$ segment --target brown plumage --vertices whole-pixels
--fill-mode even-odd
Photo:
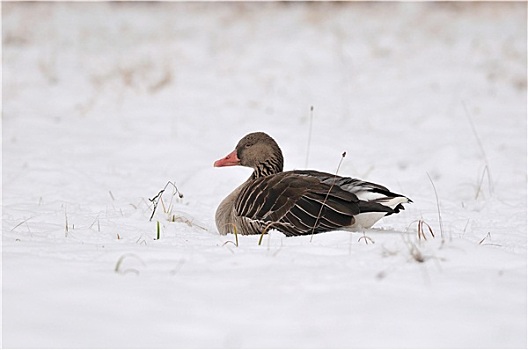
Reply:
[[[247,135],[239,141],[234,151],[214,163],[214,167],[241,165],[255,169],[250,178],[236,189],[221,202],[216,213],[216,225],[221,234],[232,232],[243,234],[260,234],[265,230],[276,229],[288,236],[305,235],[340,229],[353,230],[368,228],[384,216],[396,213],[404,209],[402,203],[412,202],[409,198],[392,192],[383,186],[359,180],[311,170],[303,171],[299,170],[283,172],[283,155],[277,143],[266,133],[256,132]]]

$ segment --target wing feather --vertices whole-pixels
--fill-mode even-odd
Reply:
[[[314,171],[289,171],[258,178],[247,183],[240,193],[235,204],[235,211],[237,216],[245,218],[252,223],[252,229],[258,231],[255,227],[263,228],[269,226],[279,230],[287,235],[303,235],[333,230],[353,225],[355,221],[354,216],[362,213],[377,212],[389,215],[403,209],[402,203],[410,200],[405,197],[392,192],[383,186],[355,179]],[[388,203],[396,203],[390,207]]]

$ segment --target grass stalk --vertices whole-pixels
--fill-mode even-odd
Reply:
[[[66,208],[65,209],[65,237],[69,236],[68,235],[69,229],[68,218]]]
[[[145,266],[145,263],[137,256],[133,254],[123,254],[118,260],[114,269],[114,272],[123,275],[130,272],[139,275],[139,270],[131,268],[127,269],[123,269],[122,266],[123,263],[126,258],[134,258],[138,260],[141,264],[141,265]]]
[[[463,106],[465,111],[465,114],[467,118],[478,145],[482,158],[485,164],[485,166],[480,183],[477,189],[475,199],[477,199],[481,191],[482,183],[483,183],[484,175],[487,173],[488,182],[490,194],[491,196],[493,193],[493,184],[488,159],[480,137],[477,131],[470,114],[468,109],[464,101],[462,101]]]
[[[20,226],[26,223],[30,220],[36,217],[37,216],[34,216],[30,217],[22,221],[15,226],[11,229],[10,228],[10,232],[14,231],[16,229]]]
[[[333,188],[337,179],[337,175],[344,158],[346,157],[346,152],[345,150],[342,154],[341,158],[335,173],[333,181],[324,199],[322,204],[315,222],[313,227],[312,228],[310,242],[312,242],[314,233],[318,223],[324,207],[325,206],[329,196],[329,194]]]
[[[236,225],[233,223],[227,225],[233,225],[233,233],[235,236],[235,242],[231,241],[231,240],[224,242],[223,246],[227,244],[228,243],[234,244],[237,248],[239,245],[238,234]]]
[[[151,215],[149,219],[150,222],[154,216],[160,200],[163,200],[161,198],[161,197],[169,185],[172,185],[174,189],[174,194],[178,194],[179,198],[183,198],[183,194],[179,191],[177,187],[172,181],[168,181],[167,183],[162,190],[159,191],[157,195],[150,199],[149,200],[153,205],[153,210]],[[162,206],[164,207],[164,212],[166,209],[164,203],[162,202]]]
[[[239,245],[238,236],[237,229],[236,225],[232,225],[235,227],[233,229],[235,237],[235,246],[238,247]]]
[[[360,238],[359,236],[358,242],[359,242],[363,239],[364,240],[366,245],[370,244],[369,243],[369,242],[373,244],[375,243],[370,237],[366,236],[366,232],[364,231],[363,230],[363,234]]]
[[[265,227],[260,236],[258,243],[259,247],[262,243],[262,241],[264,236],[268,231],[272,224],[274,224],[274,222],[269,223],[266,227]]]
[[[427,240],[424,229],[424,225],[427,227],[429,232],[434,239],[435,237],[434,233],[430,225],[423,220],[421,219],[419,220],[418,221],[418,230],[417,228],[418,236],[418,240],[421,240],[422,237],[425,240]]]
[[[309,128],[308,139],[306,155],[305,168],[309,167],[308,166],[309,156],[310,152],[311,140],[312,131],[313,121],[313,114],[314,108],[312,105],[310,108],[310,119]]]
[[[440,233],[442,241],[441,240],[443,246],[445,239],[443,229],[443,224],[441,215],[440,208],[439,200],[437,191],[433,181],[428,172],[427,175],[430,181],[433,188],[436,200],[437,210],[439,223],[440,229]]]
[[[477,187],[477,188],[475,196],[475,200],[478,199],[479,196],[482,191],[482,187],[485,177],[486,173],[488,176],[488,186],[490,190],[490,194],[492,193],[491,176],[490,174],[488,165],[486,164],[483,170],[481,178]]]

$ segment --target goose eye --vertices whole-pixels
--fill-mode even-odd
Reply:
[[[243,147],[248,148],[252,145],[251,144],[247,144]]]

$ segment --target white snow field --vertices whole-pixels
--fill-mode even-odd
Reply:
[[[2,341],[5,348],[527,348],[527,342],[527,123],[527,3],[2,3],[3,94],[2,255]],[[213,168],[213,162],[231,152],[240,138],[253,130],[271,134],[283,149],[286,169],[313,169],[335,173],[343,152],[347,152],[338,173],[379,183],[414,200],[401,214],[386,217],[366,232],[336,232],[288,238],[276,230],[263,237],[218,235],[213,216],[220,201],[252,173],[240,167]],[[172,180],[184,196],[180,199],[169,185],[151,222],[152,198]],[[417,233],[421,221],[424,236]]]

